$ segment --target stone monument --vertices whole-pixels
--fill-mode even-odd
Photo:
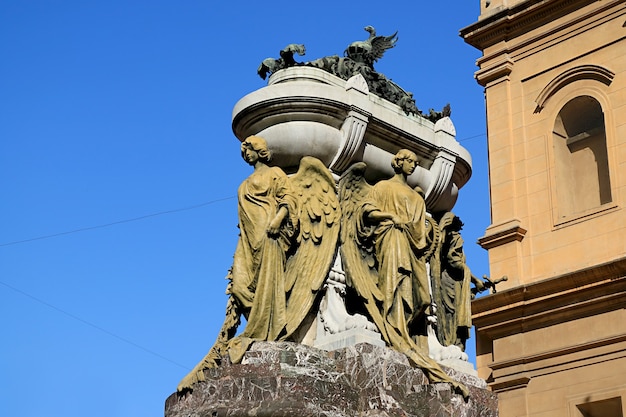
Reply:
[[[456,140],[449,107],[427,115],[417,109],[412,95],[373,69],[373,64],[397,42],[397,35],[380,36],[368,25],[369,39],[349,45],[343,57],[331,56],[304,63],[295,62],[294,54],[304,55],[305,45],[291,44],[281,51],[278,59],[268,58],[259,66],[259,75],[265,79],[270,74],[268,86],[243,97],[233,110],[233,131],[241,141],[242,158],[255,169],[238,189],[240,236],[229,277],[226,319],[214,346],[200,363],[180,382],[178,389],[166,402],[165,416],[275,415],[304,416],[405,415],[496,416],[495,399],[476,375],[463,350],[471,324],[469,307],[471,281],[479,292],[486,287],[465,265],[458,217],[451,213],[459,190],[471,176],[471,158]],[[241,316],[246,318],[246,327],[237,334]]]

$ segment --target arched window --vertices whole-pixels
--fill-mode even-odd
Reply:
[[[590,96],[579,96],[567,102],[557,115],[553,130],[553,141],[555,161],[556,189],[558,204],[558,217],[563,218],[595,208],[612,201],[606,140],[604,114],[600,103],[594,98]]]

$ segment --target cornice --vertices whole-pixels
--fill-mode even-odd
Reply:
[[[493,383],[489,385],[492,391],[498,393],[509,391],[517,389],[522,389],[527,387],[530,381],[529,377],[522,376],[522,377],[510,379],[503,382]]]
[[[626,300],[626,257],[611,262],[560,275],[534,283],[521,286],[476,299],[472,303],[472,319],[475,326],[484,334],[494,337],[547,326],[560,322],[571,320],[623,307]]]
[[[509,221],[498,225],[493,225],[488,228],[486,232],[486,235],[478,239],[478,244],[485,249],[489,249],[515,241],[522,241],[527,231],[527,230],[522,227],[519,219],[513,219]]]
[[[461,30],[460,35],[469,44],[480,50],[484,49],[501,41],[507,41],[566,15],[589,4],[596,2],[598,0],[529,0],[491,15]]]
[[[513,71],[514,61],[506,53],[504,58],[499,62],[493,65],[480,70],[475,73],[475,78],[480,85],[484,87],[489,83],[507,77]]]
[[[568,346],[518,358],[496,362],[489,365],[490,368],[495,371],[515,367],[521,365],[527,366],[534,363],[538,363],[557,358],[562,358],[568,355],[579,354],[584,351],[589,351],[595,349],[606,347],[616,346],[622,343],[626,342],[626,335],[619,335],[597,340],[595,340],[571,346]],[[613,347],[613,351],[617,349],[622,350],[622,348],[617,348]]]
[[[525,388],[533,378],[556,373],[565,370],[612,360],[620,360],[626,358],[625,348],[626,344],[626,335],[616,335],[605,338],[572,345],[515,358],[491,363],[489,367],[492,371],[492,381],[489,385],[493,392],[501,392],[516,389]]]
[[[530,284],[524,285],[499,292],[495,294],[475,299],[472,303],[474,313],[479,313],[493,310],[510,305],[512,302],[516,303],[544,297],[557,293],[577,288],[597,282],[599,277],[605,280],[612,280],[620,278],[626,278],[626,256],[619,259],[579,270],[562,274]]]

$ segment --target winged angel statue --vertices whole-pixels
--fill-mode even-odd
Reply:
[[[217,367],[222,357],[228,354],[233,363],[239,363],[252,342],[288,340],[299,329],[312,307],[333,262],[339,235],[340,209],[335,190],[335,180],[322,162],[312,157],[302,158],[298,172],[290,178],[279,168],[267,166],[271,156],[265,139],[251,135],[241,144],[242,158],[255,170],[238,188],[238,208],[240,236],[229,275],[228,301],[225,321],[215,344],[206,356],[179,384],[178,391],[189,390],[194,383],[205,379],[203,369]],[[235,335],[242,313],[248,322],[241,335]]]
[[[429,248],[427,244],[428,227],[423,196],[407,184],[407,177],[416,169],[417,157],[412,151],[402,149],[393,157],[392,164],[395,174],[391,179],[380,181],[371,187],[364,179],[366,164],[359,162],[348,169],[339,182],[339,197],[343,215],[341,223],[340,248],[347,280],[356,291],[369,315],[378,328],[386,344],[407,355],[410,361],[425,372],[431,382],[447,382],[453,385],[456,391],[467,397],[468,392],[466,387],[451,379],[428,354],[428,348],[423,327],[425,310],[431,303],[426,265]]]

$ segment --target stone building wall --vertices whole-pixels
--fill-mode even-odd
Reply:
[[[484,52],[478,62],[477,81],[485,87],[488,132],[492,223],[479,243],[488,250],[492,277],[507,275],[510,279],[500,286],[500,293],[473,302],[473,318],[477,333],[477,364],[480,377],[486,378],[499,396],[501,416],[572,416],[593,415],[622,416],[626,405],[626,237],[626,52],[626,5],[625,1],[552,0],[502,1],[482,2],[480,20],[460,32],[467,42]]]

